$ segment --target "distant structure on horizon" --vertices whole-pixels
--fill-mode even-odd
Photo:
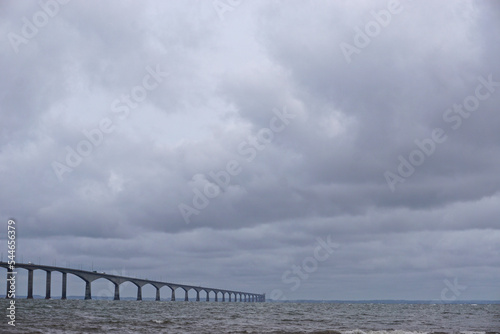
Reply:
[[[91,299],[91,283],[95,280],[102,278],[106,279],[113,283],[115,288],[114,295],[114,300],[120,300],[119,287],[123,282],[130,282],[137,286],[137,300],[142,300],[142,287],[149,284],[156,288],[156,301],[160,301],[160,289],[167,285],[171,290],[171,301],[176,301],[176,296],[175,292],[179,287],[185,292],[183,301],[188,301],[188,291],[192,290],[196,291],[196,301],[200,301],[200,291],[206,292],[206,302],[210,301],[210,293],[213,292],[215,302],[219,301],[219,294],[222,298],[221,301],[225,302],[227,297],[227,303],[232,301],[247,302],[265,302],[265,294],[259,294],[239,291],[220,289],[165,282],[107,274],[103,272],[80,270],[76,269],[52,266],[40,265],[29,263],[28,264],[16,263],[13,269],[22,268],[28,270],[28,290],[27,299],[33,299],[33,270],[42,270],[46,272],[46,294],[45,299],[51,299],[51,272],[62,272],[62,290],[61,299],[67,299],[67,274],[72,274],[82,279],[86,283],[84,300]],[[7,269],[7,279],[15,277],[15,272],[8,263],[1,261],[0,266]],[[8,279],[6,298],[9,298],[9,293],[10,283]]]

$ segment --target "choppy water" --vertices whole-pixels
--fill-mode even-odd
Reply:
[[[54,300],[25,300],[17,299],[16,304],[16,328],[7,325],[8,318],[4,317],[0,324],[0,333],[177,333],[364,333],[472,333],[500,333],[500,305],[439,304],[435,305],[411,304],[355,304],[273,303],[158,302],[152,301]],[[0,305],[5,311],[8,300],[0,300]]]

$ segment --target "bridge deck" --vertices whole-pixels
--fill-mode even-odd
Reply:
[[[85,299],[91,299],[91,282],[100,278],[104,278],[112,282],[115,286],[115,292],[114,299],[119,301],[119,285],[125,282],[130,282],[136,285],[138,289],[137,296],[137,300],[142,300],[142,286],[150,284],[156,288],[156,300],[160,300],[160,289],[166,285],[172,290],[171,301],[176,300],[175,295],[175,289],[182,288],[185,292],[184,300],[188,301],[188,291],[192,289],[196,292],[197,296],[196,300],[200,302],[200,291],[206,291],[206,301],[209,301],[209,293],[214,291],[215,297],[214,301],[218,301],[218,294],[222,293],[222,301],[226,301],[225,297],[228,295],[230,302],[234,294],[234,301],[237,301],[239,295],[239,301],[261,302],[265,301],[265,294],[258,294],[247,292],[222,289],[197,286],[151,280],[123,276],[69,268],[28,263],[15,263],[15,269],[21,268],[28,270],[28,298],[33,298],[33,270],[40,270],[46,271],[46,299],[50,299],[51,277],[51,272],[61,272],[63,276],[62,283],[62,299],[66,299],[66,292],[67,274],[73,274],[86,282]],[[0,262],[0,267],[7,268],[7,277],[14,275],[10,269],[8,262]],[[10,284],[7,280],[7,292],[9,289]],[[6,296],[8,299],[8,292]]]

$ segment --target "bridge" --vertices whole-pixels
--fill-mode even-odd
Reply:
[[[227,295],[227,302],[235,301],[246,302],[265,302],[265,294],[258,294],[246,292],[212,288],[172,283],[108,274],[104,273],[52,266],[43,265],[16,263],[14,269],[22,268],[28,270],[28,288],[27,299],[33,299],[33,270],[41,270],[46,272],[46,295],[45,299],[51,299],[51,272],[62,272],[62,290],[61,299],[66,299],[67,285],[67,274],[71,274],[77,276],[85,282],[85,300],[92,299],[91,294],[91,283],[95,280],[102,278],[106,279],[114,284],[114,300],[120,300],[119,285],[125,282],[130,282],[137,286],[137,300],[142,300],[142,287],[149,284],[156,288],[156,301],[160,301],[160,289],[167,285],[171,290],[171,301],[176,301],[176,296],[175,291],[179,288],[184,290],[184,301],[188,301],[188,291],[192,289],[196,292],[196,301],[200,301],[200,291],[206,292],[206,302],[210,301],[210,293],[213,292],[215,296],[214,301],[217,302],[220,294],[222,298],[221,301],[225,303]],[[14,274],[8,263],[1,261],[0,266],[7,269],[7,278],[12,277]],[[10,286],[9,280],[7,280],[7,289],[6,298],[8,298],[8,293]]]

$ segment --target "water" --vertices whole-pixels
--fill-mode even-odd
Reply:
[[[352,334],[375,333],[500,333],[500,305],[442,304],[433,305],[421,304],[385,304],[293,303],[243,303],[130,301],[78,300],[31,300],[17,299],[16,304],[16,327],[9,326],[7,316],[2,319],[0,325],[0,333],[146,333],[326,333],[341,333]],[[1,300],[0,305],[5,311],[8,300]]]

